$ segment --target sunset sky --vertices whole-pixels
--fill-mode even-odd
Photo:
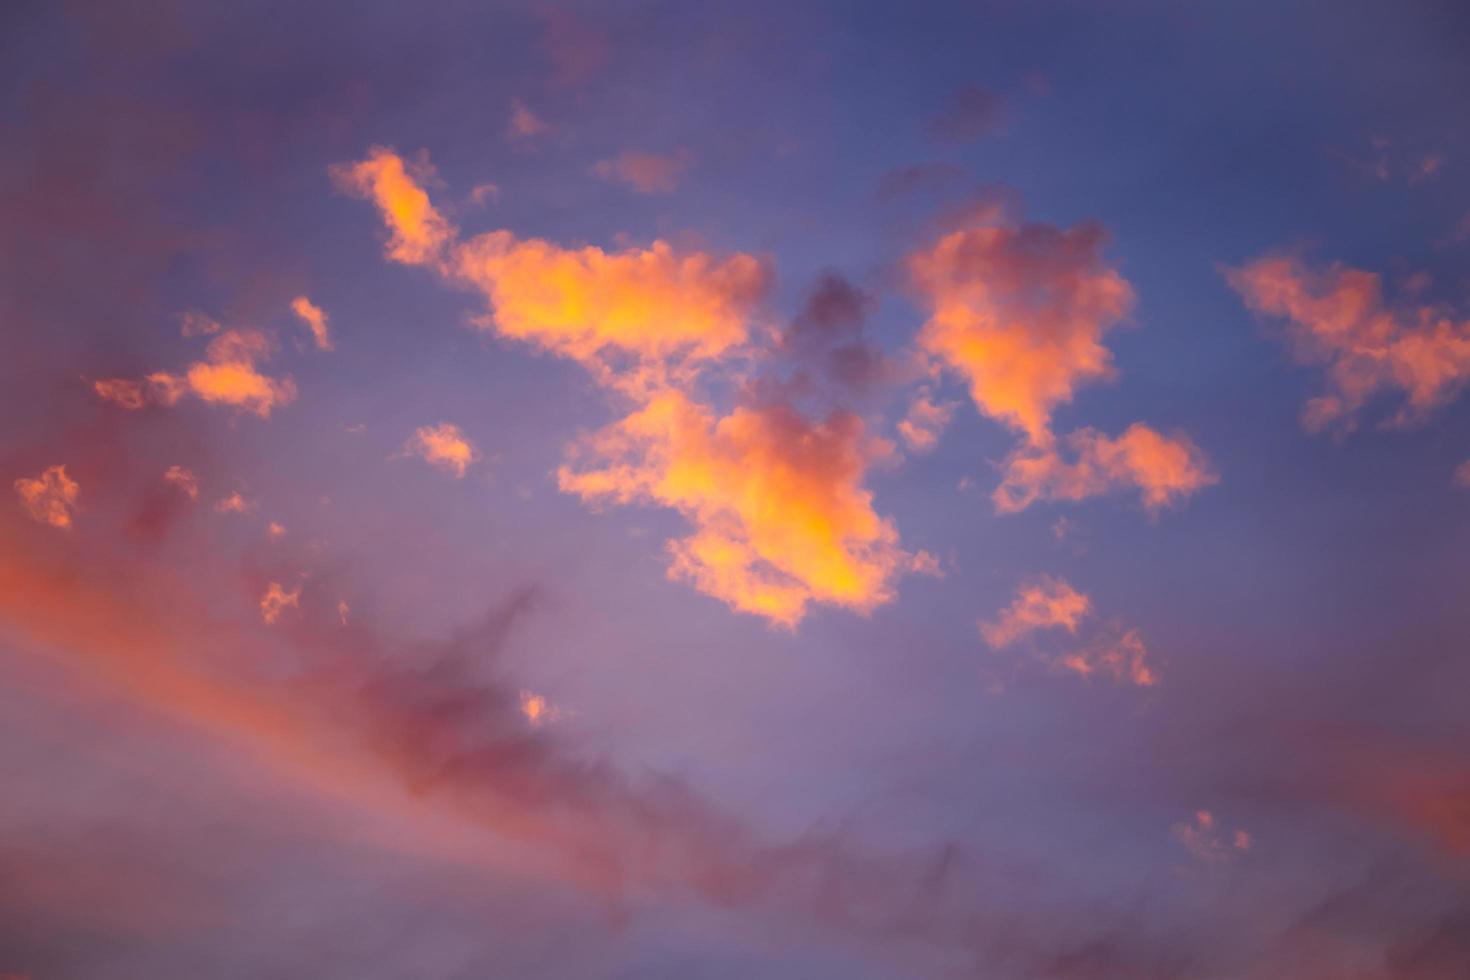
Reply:
[[[1470,8],[1453,0],[789,2],[18,2],[0,18],[0,980],[527,980],[1466,980],[1470,969]]]

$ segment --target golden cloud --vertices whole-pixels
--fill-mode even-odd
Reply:
[[[743,252],[723,257],[697,251],[681,251],[662,241],[610,252],[593,246],[570,248],[497,230],[460,242],[440,219],[427,221],[444,235],[430,235],[434,246],[392,258],[424,265],[452,281],[481,291],[491,309],[483,324],[498,334],[582,363],[599,383],[631,402],[630,414],[572,447],[572,459],[558,471],[560,488],[588,500],[656,504],[677,510],[693,524],[693,534],[669,544],[670,574],[738,609],[787,627],[799,621],[812,601],[865,611],[891,598],[896,575],[934,562],[901,550],[893,523],[878,516],[862,483],[869,466],[891,455],[890,444],[868,435],[859,417],[839,411],[815,423],[782,401],[740,405],[727,412],[716,411],[695,394],[701,372],[716,362],[740,361],[746,354],[755,309],[770,285],[767,263]],[[434,213],[423,190],[399,187],[407,172],[391,151],[376,149],[364,163],[336,169],[340,173],[392,173],[394,181],[358,180],[349,186],[375,199],[397,241],[418,239],[388,199],[392,194],[417,200],[415,216]]]
[[[35,478],[21,478],[14,481],[13,486],[29,514],[36,520],[58,528],[66,529],[72,526],[72,512],[76,505],[79,495],[79,485],[67,475],[65,465],[55,465],[46,469]]]
[[[335,166],[329,171],[337,184],[349,193],[371,200],[378,206],[391,234],[386,253],[391,260],[406,264],[425,264],[435,260],[457,232],[432,205],[428,195],[409,173],[402,158],[389,149],[374,146],[366,160],[354,164]]]
[[[1303,425],[1312,433],[1335,425],[1351,429],[1357,415],[1375,395],[1387,390],[1401,392],[1405,403],[1391,422],[1406,425],[1420,420],[1455,397],[1470,377],[1470,320],[1458,320],[1431,305],[1392,310],[1384,302],[1379,275],[1337,263],[1320,272],[1309,269],[1297,256],[1269,255],[1226,272],[1227,280],[1254,312],[1285,320],[1289,339],[1301,360],[1325,365],[1327,391],[1307,401],[1302,414]]]
[[[558,475],[561,488],[586,499],[657,503],[677,510],[694,524],[696,533],[668,545],[673,558],[670,574],[733,606],[788,627],[801,620],[808,602],[817,601],[865,611],[892,598],[891,580],[913,560],[900,549],[893,523],[878,516],[861,481],[869,464],[892,451],[886,443],[868,436],[858,416],[840,412],[815,425],[785,404],[738,408],[720,419],[679,391],[664,390],[626,418],[584,441]]]

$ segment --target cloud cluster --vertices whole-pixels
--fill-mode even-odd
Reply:
[[[717,409],[702,392],[702,379],[712,365],[738,366],[747,358],[753,318],[771,280],[767,263],[751,255],[680,250],[663,241],[610,252],[594,246],[569,248],[499,230],[460,241],[408,176],[400,157],[379,147],[360,163],[333,169],[344,188],[375,201],[390,228],[389,258],[426,267],[483,294],[491,310],[481,323],[499,335],[578,362],[632,408],[623,418],[575,443],[557,478],[562,489],[588,500],[657,504],[675,509],[694,525],[692,534],[669,544],[671,575],[733,606],[784,627],[796,624],[813,601],[866,611],[892,597],[892,581],[916,560],[901,549],[892,522],[877,515],[863,481],[870,466],[888,457],[892,447],[869,434],[859,416],[839,410],[813,421],[782,397],[744,397],[730,410]]]
[[[920,350],[967,380],[974,403],[982,413],[1019,433],[1023,442],[1005,463],[1005,477],[993,497],[998,512],[1017,512],[1039,499],[1077,500],[1123,487],[1137,488],[1146,507],[1158,508],[1188,495],[1216,480],[1199,448],[1183,435],[1165,436],[1139,422],[1115,439],[1086,428],[1060,439],[1053,433],[1053,411],[1070,402],[1079,386],[1113,377],[1112,356],[1102,339],[1125,320],[1134,302],[1131,286],[1104,258],[1105,232],[1092,222],[1060,230],[1049,225],[1008,223],[1000,206],[990,204],[972,210],[965,223],[907,257],[909,280],[931,311],[918,339]]]
[[[1400,393],[1404,402],[1389,422],[1399,426],[1418,422],[1455,397],[1470,378],[1470,319],[1458,319],[1443,309],[1423,304],[1394,309],[1384,301],[1380,275],[1335,263],[1320,271],[1309,268],[1297,255],[1269,254],[1239,267],[1226,270],[1227,280],[1253,311],[1285,321],[1290,345],[1304,362],[1324,365],[1326,391],[1308,400],[1301,415],[1304,427],[1314,433],[1330,428],[1351,429],[1371,400],[1385,392]]]
[[[1081,625],[1095,613],[1091,598],[1063,580],[1049,576],[1041,576],[1020,586],[1012,602],[990,619],[979,622],[980,635],[992,649],[1003,649],[1036,632],[1059,629],[1075,637]],[[1084,677],[1102,676],[1119,683],[1147,687],[1157,684],[1158,676],[1138,629],[1127,629],[1108,623],[1088,630],[1094,635],[1081,646],[1041,657],[1056,671],[1071,673]]]
[[[264,374],[256,367],[274,354],[275,345],[268,335],[256,329],[225,329],[213,336],[206,349],[204,358],[190,365],[182,376],[157,371],[140,380],[106,379],[94,382],[93,389],[98,396],[128,410],[138,410],[150,404],[173,406],[186,396],[192,396],[208,403],[226,405],[267,419],[273,409],[293,402],[297,393],[295,383],[289,377],[274,378]]]
[[[36,520],[58,528],[66,529],[72,526],[72,514],[80,494],[79,484],[68,476],[64,465],[55,465],[46,469],[36,477],[15,479],[13,485],[25,509]]]

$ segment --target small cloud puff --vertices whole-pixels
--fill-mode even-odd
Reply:
[[[286,608],[299,609],[300,587],[288,593],[280,583],[271,582],[259,603],[260,614],[264,622],[268,624],[275,624]]]
[[[445,422],[437,425],[419,427],[405,446],[405,451],[423,459],[431,465],[451,473],[457,478],[464,477],[468,467],[480,458],[480,453],[458,426]]]
[[[66,529],[71,527],[73,514],[79,495],[79,485],[67,475],[65,465],[56,465],[48,468],[34,478],[22,478],[15,480],[13,486],[29,514],[36,520],[58,528]]]
[[[313,303],[305,296],[298,296],[291,301],[291,309],[300,318],[310,331],[315,346],[321,351],[331,351],[333,347],[325,312]]]

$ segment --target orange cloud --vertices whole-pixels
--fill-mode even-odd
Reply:
[[[192,364],[182,376],[157,371],[141,381],[112,379],[95,382],[92,388],[101,397],[131,411],[141,408],[146,404],[175,405],[186,393],[207,402],[228,405],[267,418],[274,408],[290,403],[296,397],[296,386],[290,378],[275,379],[261,373],[255,365],[269,358],[274,349],[270,338],[260,331],[249,329],[230,329],[217,334],[206,349],[205,359]]]
[[[1079,500],[1121,487],[1137,487],[1145,507],[1154,511],[1219,481],[1199,448],[1185,435],[1164,436],[1143,423],[1135,423],[1114,440],[1090,428],[1071,433],[1064,441],[1076,457],[1069,463],[1055,444],[1019,447],[1004,463],[1004,480],[991,496],[998,513],[1015,513],[1039,499]]]
[[[1454,473],[1454,482],[1459,486],[1463,488],[1470,489],[1470,460],[1467,460],[1458,466]]]
[[[1096,675],[1107,676],[1117,682],[1146,687],[1159,683],[1156,671],[1149,663],[1148,651],[1138,630],[1130,629],[1093,647],[1064,654],[1053,662],[1057,669],[1088,677]]]
[[[419,427],[405,446],[405,451],[419,456],[432,465],[452,473],[459,479],[465,475],[468,466],[480,458],[480,454],[458,426],[446,422],[433,426]]]
[[[483,324],[498,334],[580,362],[602,384],[632,403],[627,416],[576,445],[558,475],[561,489],[590,501],[657,504],[677,510],[695,526],[691,535],[669,543],[670,575],[734,607],[788,628],[800,620],[812,601],[865,611],[891,598],[894,578],[925,563],[901,549],[892,523],[878,516],[862,483],[868,466],[891,455],[890,445],[867,434],[859,417],[839,411],[816,423],[783,402],[741,405],[726,413],[709,408],[694,392],[700,373],[716,362],[744,359],[756,306],[770,285],[767,264],[745,253],[725,257],[677,250],[663,241],[613,252],[592,246],[571,249],[501,230],[460,242],[447,241],[418,260],[452,281],[479,289],[491,309]]]
[[[67,475],[64,464],[48,467],[36,478],[21,478],[14,481],[13,485],[25,508],[34,519],[58,528],[66,529],[72,526],[72,512],[76,505],[79,495],[79,485]]]
[[[426,264],[436,259],[455,234],[455,230],[432,205],[428,195],[408,172],[403,160],[389,148],[373,147],[366,160],[354,164],[335,166],[330,172],[337,185],[349,193],[371,200],[378,206],[391,235],[387,248],[388,258],[406,264]]]
[[[980,622],[980,631],[987,644],[997,649],[1010,645],[1025,635],[1037,630],[1060,627],[1071,633],[1076,633],[1079,622],[1092,611],[1091,600],[1064,581],[1043,575],[1034,582],[1021,586],[1011,604],[1000,612],[994,620]]]
[[[1005,462],[1005,477],[991,497],[999,513],[1014,513],[1041,499],[1078,500],[1124,486],[1138,487],[1147,508],[1158,509],[1217,481],[1200,449],[1184,435],[1167,437],[1139,422],[1114,439],[1084,427],[1061,440],[1075,458],[1068,462],[1051,425],[1054,409],[1071,401],[1079,385],[1113,376],[1111,353],[1102,343],[1105,334],[1123,321],[1134,303],[1131,286],[1102,258],[1106,237],[1099,225],[1087,223],[1063,230],[1040,224],[1005,225],[1004,208],[989,201],[966,218],[967,226],[943,235],[935,245],[909,256],[910,279],[932,311],[919,336],[919,348],[968,380],[973,400],[982,413],[1020,432],[1025,440]],[[900,424],[900,433],[919,449],[930,432],[911,418]],[[915,402],[922,416],[929,406]]]
[[[1102,259],[1106,236],[1099,225],[1088,223],[1064,230],[1037,224],[1019,226],[988,224],[947,233],[931,248],[918,251],[907,260],[910,277],[932,312],[918,340],[920,348],[967,378],[974,401],[983,413],[1025,433],[1033,444],[1048,441],[1053,408],[1070,401],[1078,385],[1111,376],[1111,353],[1100,343],[1104,334],[1122,321],[1134,303],[1131,286]]]
[[[679,254],[668,244],[657,240],[645,249],[634,248],[610,253],[593,246],[569,250],[538,239],[518,240],[509,231],[496,231],[475,238],[456,249],[456,275],[481,290],[492,307],[491,322],[499,335],[533,343],[551,352],[580,361],[607,383],[628,355],[641,361],[644,366],[718,357],[747,340],[746,316],[768,287],[769,275],[764,263],[744,253],[721,259],[704,253]]]
[[[164,475],[165,481],[175,486],[192,501],[197,501],[199,496],[199,488],[196,477],[190,470],[178,465],[173,465],[168,468]]]
[[[923,389],[911,403],[907,413],[897,426],[897,430],[910,450],[921,453],[931,451],[937,444],[940,433],[947,425],[956,406],[951,402],[935,402],[929,389]]]
[[[299,609],[300,587],[293,591],[287,592],[279,583],[271,582],[259,603],[259,607],[262,619],[268,624],[276,623],[286,608]]]
[[[305,296],[298,296],[292,300],[291,309],[305,324],[310,331],[314,342],[318,350],[329,351],[333,349],[333,343],[330,336],[326,315],[322,309],[314,304]]]
[[[1286,320],[1288,337],[1301,360],[1326,366],[1326,391],[1306,402],[1301,418],[1306,429],[1315,432],[1333,426],[1352,428],[1355,418],[1373,397],[1384,391],[1398,391],[1405,401],[1391,423],[1406,424],[1420,420],[1455,397],[1470,377],[1470,320],[1457,320],[1431,305],[1392,309],[1384,303],[1379,275],[1335,263],[1322,271],[1313,271],[1294,255],[1269,255],[1225,273],[1228,281],[1254,312]]]
[[[807,602],[819,601],[865,611],[891,598],[891,580],[913,560],[899,548],[894,526],[876,514],[861,481],[869,464],[889,451],[886,443],[868,437],[858,416],[840,412],[815,425],[787,406],[741,407],[720,419],[682,393],[666,389],[628,417],[586,440],[577,450],[577,464],[559,470],[560,488],[589,500],[656,503],[679,510],[696,526],[696,533],[668,545],[673,558],[670,574],[740,610],[760,615],[777,624],[791,627],[802,618]]]
[[[693,163],[693,157],[686,149],[671,155],[661,155],[628,150],[613,158],[600,161],[593,166],[592,172],[601,179],[623,183],[639,193],[647,195],[672,193],[676,188],[679,180]]]

